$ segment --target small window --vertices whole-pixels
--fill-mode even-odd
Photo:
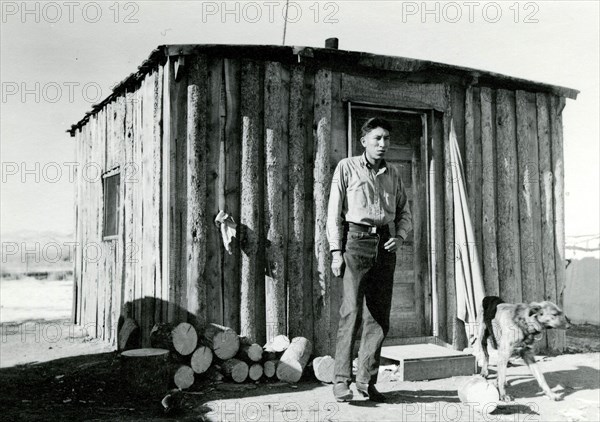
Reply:
[[[110,172],[113,174],[103,176],[104,209],[103,239],[117,238],[119,225],[119,197],[120,177],[120,173]]]

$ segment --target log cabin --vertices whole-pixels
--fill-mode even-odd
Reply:
[[[432,337],[462,350],[466,345],[465,328],[456,315],[455,246],[449,132],[453,122],[461,155],[477,253],[480,258],[486,295],[499,295],[507,302],[526,302],[546,299],[561,304],[565,284],[564,179],[562,113],[566,98],[576,99],[578,91],[489,72],[422,60],[339,50],[334,38],[324,48],[240,45],[161,45],[107,97],[67,130],[75,140],[78,162],[75,206],[77,243],[74,276],[73,320],[94,335],[115,344],[120,321],[132,317],[140,325],[144,346],[154,323],[187,321],[200,328],[209,321],[224,325],[261,343],[281,334],[310,338],[318,355],[334,353],[342,283],[331,274],[329,249],[325,229],[329,191],[333,172],[340,159],[362,153],[358,134],[363,121],[376,114],[392,122],[392,142],[386,161],[399,168],[409,196],[414,228],[398,254],[388,345]],[[238,223],[230,254],[226,251],[215,216],[222,209]],[[543,340],[545,348],[560,350],[564,347],[564,333],[553,333]]]

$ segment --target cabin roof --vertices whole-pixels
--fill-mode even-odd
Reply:
[[[195,54],[207,54],[225,57],[275,61],[287,63],[302,63],[319,67],[367,69],[377,72],[395,72],[407,74],[418,73],[438,78],[451,76],[461,78],[465,84],[474,84],[514,90],[518,89],[539,92],[545,92],[576,100],[579,91],[575,89],[532,81],[487,71],[424,60],[329,48],[261,45],[184,44],[181,45],[162,45],[153,50],[137,69],[114,87],[111,94],[99,103],[93,105],[91,110],[79,121],[66,130],[71,136],[75,136],[75,131],[85,125],[88,120],[113,99],[134,88],[143,78],[160,64],[164,64],[168,57]]]

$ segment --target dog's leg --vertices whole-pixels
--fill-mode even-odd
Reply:
[[[482,353],[482,366],[480,374],[485,378],[487,378],[489,374],[488,366],[489,364],[489,355],[487,347],[488,347],[487,342],[488,336],[485,324],[482,322],[480,322],[479,337],[480,345]]]
[[[504,338],[501,341],[500,350],[498,350],[497,374],[497,384],[501,401],[508,402],[513,400],[511,396],[506,393],[506,374],[508,361],[510,357],[510,348],[507,348],[505,344],[508,339]]]
[[[561,396],[550,389],[547,383],[543,374],[539,368],[532,353],[523,353],[522,357],[529,368],[532,374],[536,379],[539,385],[542,389],[544,393],[549,399],[554,401],[561,400]]]

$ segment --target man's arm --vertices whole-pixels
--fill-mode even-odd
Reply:
[[[343,239],[343,228],[344,220],[342,214],[346,193],[346,183],[345,172],[343,168],[342,161],[337,166],[334,173],[331,184],[330,195],[328,204],[327,231],[327,236],[330,247],[330,251],[342,251],[343,247],[342,243]]]
[[[396,236],[404,240],[412,228],[412,215],[410,209],[406,192],[401,178],[399,176],[398,190],[396,195],[397,201],[396,213],[394,221],[396,233]]]

